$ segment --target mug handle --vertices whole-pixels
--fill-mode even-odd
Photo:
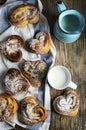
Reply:
[[[67,86],[73,89],[76,89],[77,87],[77,86],[74,82],[70,81],[69,85]]]
[[[62,1],[58,1],[57,3],[56,1],[56,7],[58,12],[60,13],[65,10],[67,9],[65,5]]]

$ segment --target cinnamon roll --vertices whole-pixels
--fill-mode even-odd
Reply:
[[[64,94],[64,95],[56,97],[54,101],[53,102],[53,106],[55,111],[60,114],[62,115],[69,116],[76,116],[77,113],[79,108],[80,100],[78,94],[74,91],[70,90],[68,91]]]
[[[30,86],[26,79],[24,78],[18,69],[12,68],[13,69],[9,69],[5,75],[4,78],[3,82],[3,86],[5,90],[6,93],[13,95],[24,94],[28,92],[28,89]]]
[[[5,121],[5,120],[7,121],[11,121],[13,119],[14,115],[18,109],[18,105],[15,99],[10,95],[3,93],[4,94],[0,94],[0,121]]]
[[[20,104],[19,115],[19,121],[23,123],[23,124],[30,125],[36,124],[45,120],[47,116],[47,112],[45,108],[45,107],[42,106],[37,104],[37,102],[35,98],[33,97],[27,97],[23,99]]]
[[[21,71],[23,74],[28,80],[33,87],[39,87],[40,86],[43,79],[47,71],[47,65],[44,61],[40,60],[36,60],[34,61],[24,61],[23,65],[22,63],[20,70],[21,68]]]
[[[50,38],[48,34],[44,32],[40,32],[36,34],[35,38],[28,41],[27,42],[27,47],[28,51],[33,53],[40,54],[45,54],[49,52],[50,48]]]
[[[10,18],[9,18],[11,23],[16,26],[19,27],[23,27],[27,25],[28,23],[32,24],[36,24],[39,20],[40,14],[38,10],[35,6],[27,4],[23,4],[18,6],[12,11],[11,15],[10,13]]]
[[[0,50],[2,54],[4,54],[5,57],[9,60],[13,62],[17,62],[21,60],[22,56],[22,53],[21,48],[23,45],[23,40],[20,36],[16,35],[12,35],[10,36],[6,39],[0,43]]]

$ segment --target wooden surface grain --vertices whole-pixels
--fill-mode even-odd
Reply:
[[[59,95],[64,92],[63,91],[59,91],[52,88],[51,89],[51,109],[52,113],[51,118],[50,129],[48,130],[86,130],[86,26],[85,26],[81,36],[80,37],[76,42],[69,44],[65,44],[59,41],[54,37],[53,32],[53,26],[56,20],[59,15],[57,11],[56,12],[56,7],[55,5],[57,0],[41,0],[44,8],[43,9],[43,14],[47,17],[50,27],[52,39],[55,45],[57,52],[56,58],[55,65],[63,65],[67,67],[70,71],[72,76],[72,80],[78,85],[78,87],[76,91],[79,94],[80,98],[80,108],[78,113],[76,117],[73,118],[61,116],[60,115],[55,113],[52,106],[52,102],[54,98],[58,95]],[[84,16],[86,20],[86,1],[84,0],[63,0],[63,1],[68,9],[74,8],[75,9],[79,11],[84,15]],[[15,129],[12,130],[27,130],[23,128],[22,128],[18,126],[17,125]]]

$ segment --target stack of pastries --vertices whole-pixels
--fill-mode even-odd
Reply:
[[[38,61],[25,61],[24,65],[25,69],[26,72],[22,72],[25,73],[26,73],[28,77],[28,79],[30,75],[30,81],[29,79],[28,81],[22,74],[18,69],[14,68],[9,69],[5,74],[4,77],[3,82],[2,84],[4,89],[6,93],[7,94],[1,94],[0,97],[0,107],[1,105],[0,114],[0,121],[11,121],[13,119],[14,115],[18,109],[18,105],[19,106],[18,117],[19,117],[19,121],[23,123],[23,124],[30,125],[38,123],[44,121],[47,117],[47,112],[46,108],[42,106],[37,104],[37,101],[35,97],[27,97],[23,99],[20,103],[20,107],[18,104],[12,96],[12,95],[14,96],[27,93],[30,86],[29,81],[32,85],[34,87],[39,87],[45,74],[46,70],[47,67],[45,62],[41,60],[36,60]],[[30,74],[29,76],[28,74]]]
[[[0,52],[7,60],[5,61],[9,61],[10,64],[15,62],[18,68],[9,68],[5,73],[4,71],[4,76],[2,82],[2,86],[4,90],[5,93],[1,94],[0,95],[0,121],[11,121],[13,118],[15,113],[18,111],[18,118],[20,122],[27,125],[31,125],[36,124],[43,121],[47,118],[47,111],[45,107],[38,104],[36,98],[34,97],[25,97],[25,94],[27,94],[29,90],[30,86],[37,88],[40,87],[44,77],[45,77],[47,72],[48,66],[47,68],[47,63],[40,59],[39,60],[33,59],[35,60],[30,60],[26,61],[24,60],[23,64],[21,64],[23,60],[23,49],[26,49],[28,52],[36,54],[45,54],[49,52],[50,48],[50,37],[48,33],[44,32],[40,31],[42,32],[39,32],[31,39],[24,43],[24,41],[21,36],[17,35],[10,35],[2,40],[1,42],[0,40]],[[18,28],[18,29],[23,28],[29,24],[37,24],[40,20],[40,13],[38,9],[38,8],[33,5],[29,4],[21,4],[10,10],[10,13],[8,17],[11,24]],[[21,100],[20,104],[13,98],[19,95],[23,95],[25,98]],[[5,0],[1,2],[0,3],[1,4],[6,1]],[[27,49],[25,48],[25,43],[26,43],[27,47]]]
[[[10,62],[18,62],[21,64],[19,69],[15,68],[11,68],[5,73],[3,78],[2,85],[6,94],[1,94],[0,97],[1,102],[0,103],[1,107],[0,112],[0,121],[11,121],[13,118],[15,113],[17,112],[19,106],[19,112],[18,111],[19,121],[25,124],[31,125],[34,124],[44,121],[47,117],[47,112],[46,108],[40,105],[38,105],[36,99],[33,97],[27,97],[22,100],[20,106],[18,104],[16,100],[15,100],[13,96],[25,94],[28,92],[30,85],[37,88],[40,87],[43,79],[46,75],[48,67],[47,68],[47,63],[40,59],[38,60],[34,59],[34,60],[23,61],[22,58],[22,54],[21,47],[23,47],[24,42],[22,38],[20,36],[16,35],[11,35],[5,39],[1,42],[0,43],[0,50],[1,54],[5,56]],[[48,53],[48,52],[50,48],[50,41],[49,36],[47,33],[43,32],[39,32],[36,36],[36,37],[39,41],[39,46],[37,43],[37,47],[35,47],[35,49],[34,53],[36,54],[40,54],[40,52],[42,52],[41,54],[43,54]],[[23,62],[24,63],[19,62],[21,59]],[[43,48],[41,48],[41,46],[43,43]],[[33,44],[32,42],[32,46],[33,48]],[[26,113],[27,111],[27,115]],[[28,50],[29,52],[29,49]],[[31,51],[32,53],[32,50]]]

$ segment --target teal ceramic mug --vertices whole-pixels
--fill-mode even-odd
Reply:
[[[56,3],[56,6],[59,13],[59,16],[54,26],[54,27],[53,31],[56,38],[61,41],[65,43],[71,43],[77,40],[80,36],[85,24],[85,20],[83,15],[78,11],[73,9],[69,9],[69,10],[67,9],[62,1],[60,1]]]

